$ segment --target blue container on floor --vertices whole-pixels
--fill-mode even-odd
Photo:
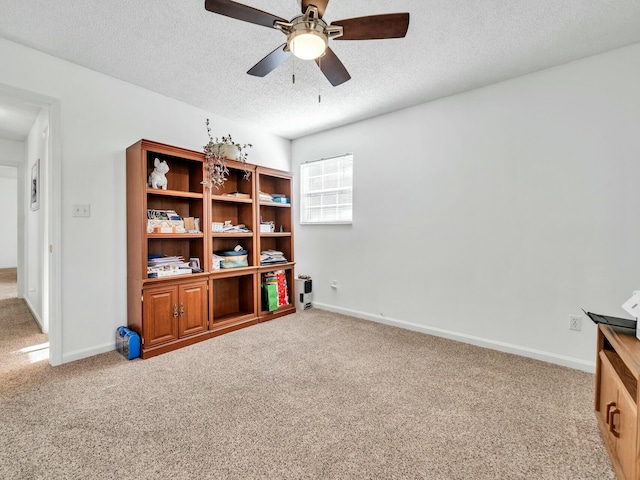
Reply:
[[[124,326],[121,326],[116,329],[116,348],[123,356],[129,360],[140,357],[140,348],[141,344],[139,335],[135,332]]]

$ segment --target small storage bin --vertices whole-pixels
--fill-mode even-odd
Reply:
[[[248,250],[240,250],[238,251],[219,251],[214,253],[222,258],[220,262],[220,267],[224,269],[229,268],[248,267]]]
[[[126,358],[126,359],[131,360],[140,356],[140,352],[141,344],[139,335],[135,332],[124,326],[121,326],[116,329],[115,340],[116,338],[116,350]]]

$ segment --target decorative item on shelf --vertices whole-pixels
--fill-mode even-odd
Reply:
[[[212,270],[220,270],[221,268],[221,263],[224,258],[214,253],[212,256]]]
[[[209,119],[206,122],[209,141],[204,147],[205,162],[209,177],[202,182],[210,187],[220,188],[226,181],[229,175],[229,171],[225,159],[236,160],[246,164],[248,155],[245,149],[252,147],[252,144],[242,144],[234,142],[230,134],[220,139],[212,137]],[[250,172],[245,169],[245,179],[249,178]]]
[[[182,220],[184,220],[184,227],[186,231],[186,233],[201,233],[200,228],[200,221],[199,217],[186,217]]]
[[[184,221],[178,215],[174,210],[147,209],[147,233],[167,233],[171,234],[176,233],[186,233]]]
[[[193,272],[202,272],[200,261],[200,257],[190,257],[190,259],[189,263],[191,268]]]
[[[149,176],[148,182],[148,186],[154,189],[158,189],[167,190],[168,183],[165,175],[169,170],[169,168],[166,161],[161,161],[157,158],[155,158],[154,163],[154,169]]]
[[[272,233],[275,231],[275,227],[274,222],[261,222],[260,227],[260,232],[263,233]]]
[[[215,255],[221,258],[220,264],[223,269],[227,268],[248,267],[248,251],[243,249],[242,245],[236,245],[233,250],[227,251],[220,251],[214,252],[214,256]]]

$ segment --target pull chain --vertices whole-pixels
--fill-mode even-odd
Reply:
[[[318,102],[320,105],[321,101],[321,76],[318,76]],[[321,56],[318,60],[318,66],[320,67],[320,71],[322,71],[321,68],[322,58]]]

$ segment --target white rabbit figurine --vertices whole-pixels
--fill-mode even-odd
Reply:
[[[151,188],[156,189],[160,189],[167,190],[167,180],[165,175],[169,170],[169,168],[166,161],[160,161],[157,157],[154,162],[154,169],[149,176],[148,184]]]

